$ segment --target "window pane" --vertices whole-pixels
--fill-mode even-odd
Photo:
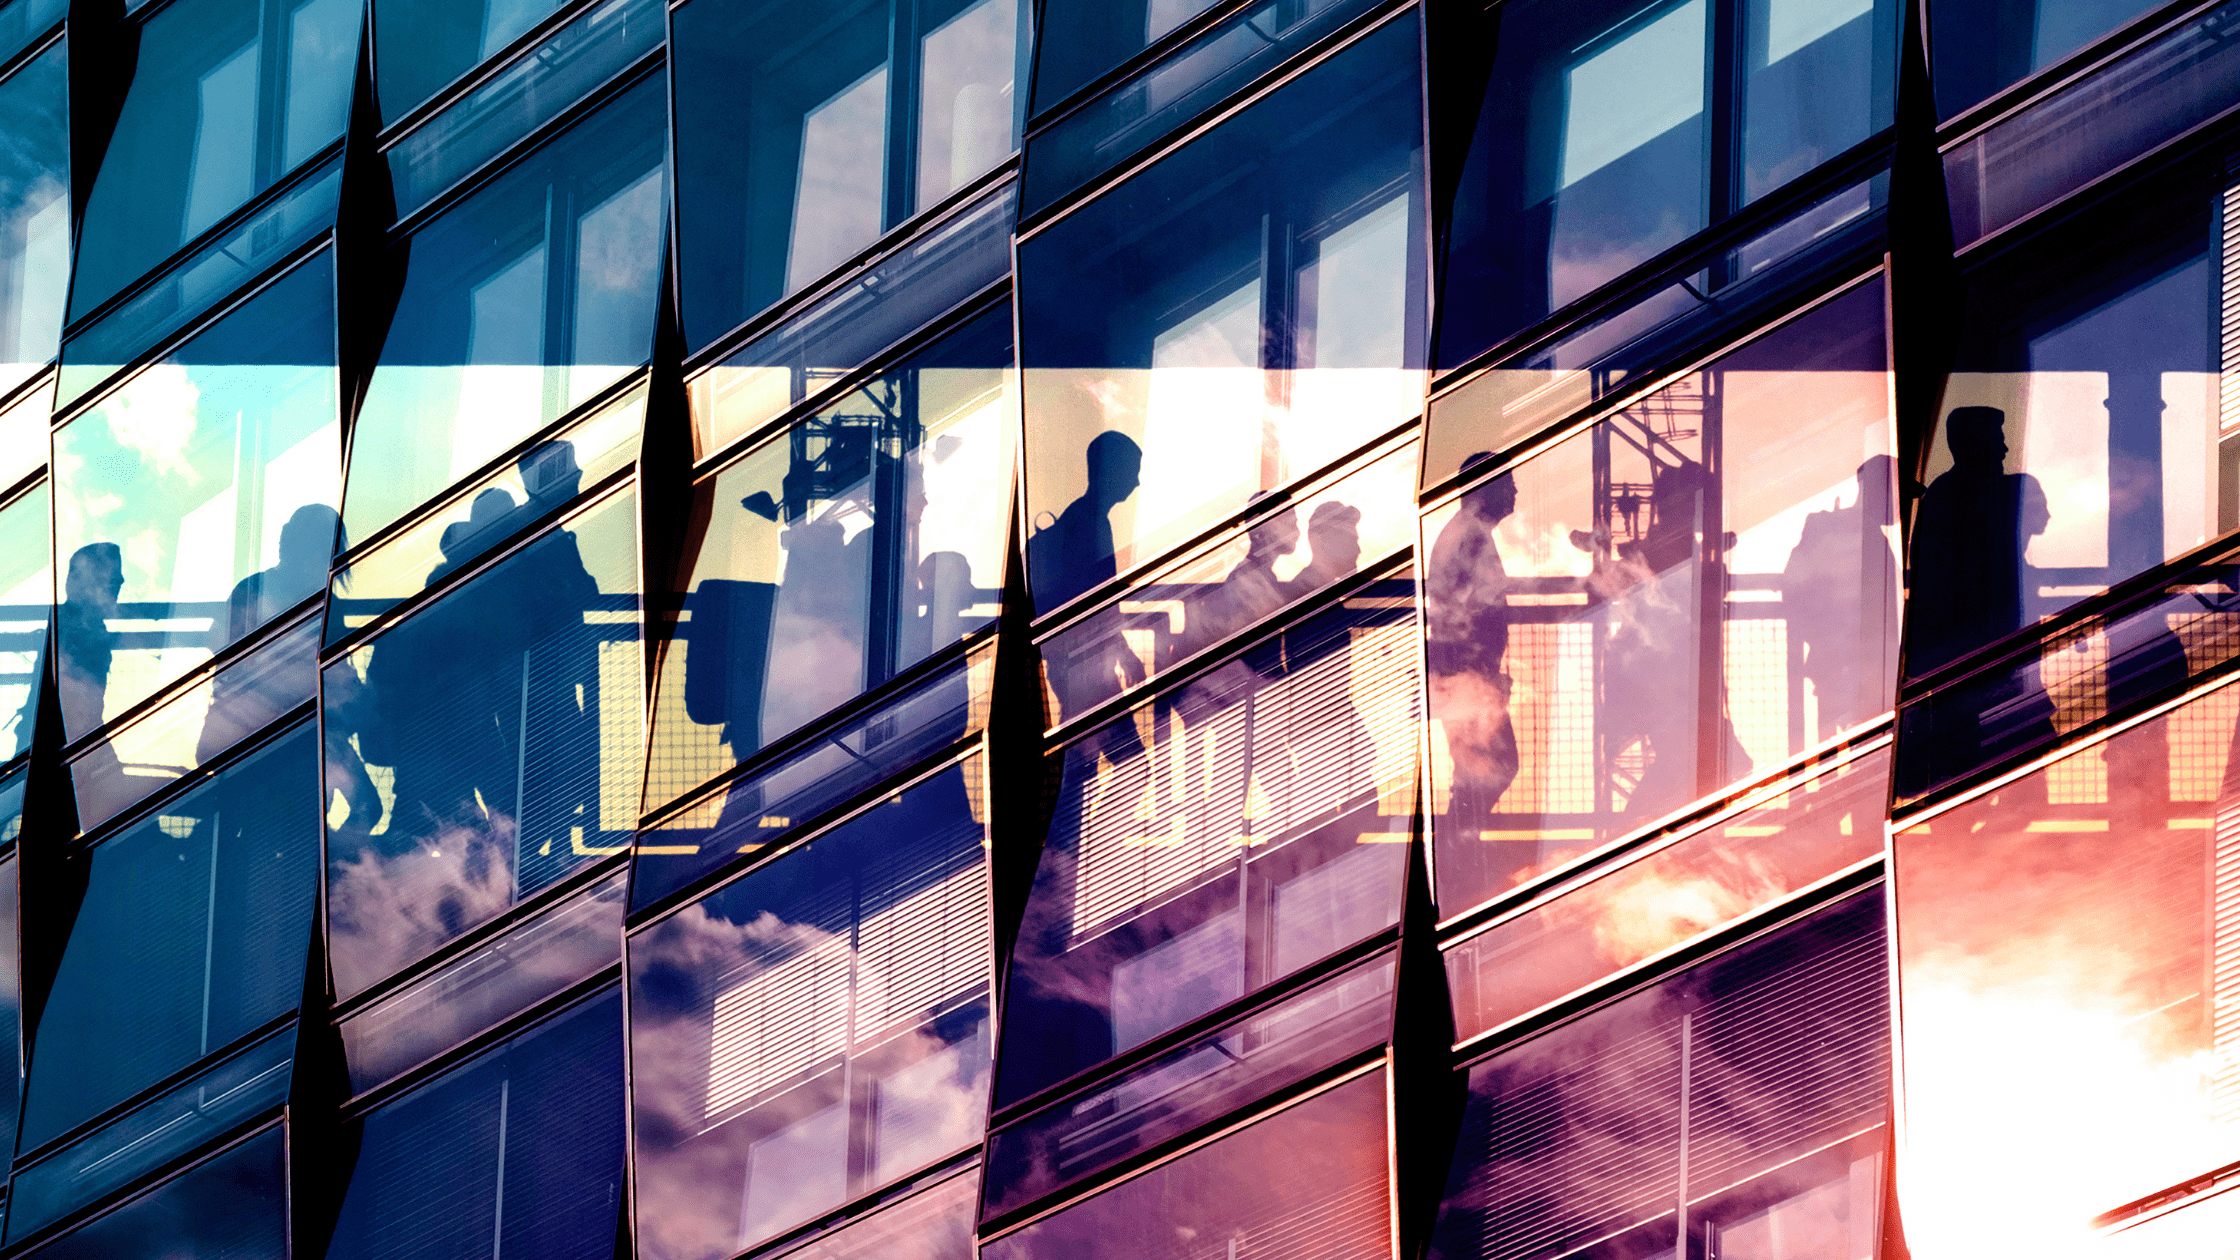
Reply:
[[[627,489],[592,506],[329,666],[324,673],[329,948],[338,995],[353,995],[588,863],[624,851],[636,819],[643,752],[635,498]]]
[[[1177,1237],[1211,1242],[1189,1253],[1252,1260],[1311,1256],[1319,1260],[1386,1260],[1391,1256],[1384,1075],[1378,1071],[1342,1085],[982,1247],[986,1260],[1122,1260],[1178,1253]]]
[[[2216,268],[2211,235],[2216,193],[2195,183],[2128,200],[2115,216],[2087,222],[1968,277],[1957,366],[1947,381],[1911,535],[1908,670],[1918,677],[2230,529],[2240,511],[2233,489],[2220,489],[2219,459],[2240,458],[2219,445]]]
[[[971,0],[930,26],[921,41],[921,68],[917,206],[930,206],[1009,156],[1014,147],[1012,91],[1020,20],[1018,0]],[[953,5],[927,5],[930,17]]]
[[[998,309],[743,456],[699,487],[687,549],[689,580],[677,637],[665,645],[653,757],[667,764],[689,756],[711,772],[726,768],[994,621],[1000,594],[1017,419],[1011,404],[1009,311]]]
[[[20,1070],[5,1057],[10,1049],[18,1050],[20,1064],[21,1007],[21,962],[19,929],[20,867],[13,854],[0,864],[0,1080],[6,1083],[0,1087],[0,1148],[14,1150],[22,1089]],[[0,784],[0,838],[13,839],[12,833],[20,827],[22,776]]]
[[[49,426],[55,395],[53,383],[49,381],[34,386],[0,408],[0,486],[12,486],[46,465],[50,449]]]
[[[48,487],[43,483],[0,510],[0,764],[29,751],[38,712],[47,645],[52,593],[52,571],[48,562],[49,502]]]
[[[1696,1238],[1711,1238],[1710,1254],[1744,1260],[1869,1260],[1878,1250],[1890,1086],[1889,1015],[1881,897],[1869,893],[1479,1063],[1469,1073],[1470,1096],[1431,1252],[1447,1260],[1555,1254],[1600,1260],[1696,1254]]]
[[[662,98],[658,79],[646,80],[393,248],[405,270],[403,289],[355,426],[344,516],[349,537],[366,539],[646,362],[651,346],[663,234]]]
[[[141,30],[132,84],[88,201],[70,309],[74,318],[82,317],[343,134],[363,12],[355,0],[187,0],[159,11]]]
[[[13,56],[23,48],[47,32],[66,15],[69,0],[16,0],[0,7],[0,61]]]
[[[1930,8],[1930,47],[1940,115],[1949,118],[2009,85],[2047,67],[2158,7],[2150,0],[1941,0]]]
[[[54,434],[61,699],[66,731],[76,739],[153,693],[222,648],[323,589],[335,542],[340,466],[332,263],[323,252],[131,379]]]
[[[357,1128],[356,1153],[327,1260],[399,1260],[434,1256],[488,1257],[492,1260],[612,1260],[623,1196],[624,1156],[622,1002],[612,991],[495,1048],[368,1114]]]
[[[1119,65],[1192,18],[1214,6],[1216,0],[1046,0],[1036,68],[1034,106],[1036,113],[1048,110],[1096,78]]]
[[[560,0],[374,0],[376,91],[384,123],[393,122],[464,73],[498,53],[561,6]]]
[[[1425,518],[1432,800],[1441,910],[1449,916],[1559,867],[1610,840],[1886,712],[1892,703],[1896,624],[1896,563],[1882,285],[1872,282],[1836,298],[1473,489]]]
[[[649,1253],[685,1260],[722,1257],[772,1238],[963,1150],[978,1139],[985,1119],[991,922],[977,760],[933,776],[636,935],[630,943],[638,1230]]]
[[[1416,412],[1421,400],[1421,125],[1414,18],[1391,24],[1019,247],[1022,353],[1028,426],[1029,562],[1037,610],[1049,611],[1239,510],[1253,497],[1320,470]]]
[[[29,1254],[40,1260],[170,1260],[190,1256],[197,1260],[267,1260],[286,1255],[288,1245],[284,1130],[277,1126],[127,1202],[124,1206]]]
[[[2197,1179],[2229,1162],[2236,1137],[2232,1065],[2240,1059],[2240,1026],[2227,1002],[2240,960],[2230,906],[2240,868],[2233,859],[2240,693],[2227,686],[1895,834],[1894,857],[1908,1135],[1898,1183],[1908,1241],[1918,1254],[1955,1254],[1988,1246],[2049,1255],[2090,1241],[2096,1216]],[[1984,1215],[1981,1171],[1996,1168],[1997,1224]],[[1979,1182],[1972,1194],[1955,1180],[1965,1169]]]
[[[850,1220],[808,1245],[785,1253],[787,1260],[888,1260],[901,1255],[913,1260],[974,1260],[973,1212],[979,1179],[975,1170],[949,1178],[890,1207]]]
[[[1743,14],[1746,67],[1742,105],[1740,202],[1752,202],[1866,139],[1891,121],[1890,67],[1878,64],[1895,42],[1886,26],[1895,19],[1895,5],[1871,0],[1746,0]]]
[[[67,49],[60,42],[0,83],[0,116],[8,119],[8,145],[0,157],[0,394],[14,388],[55,356],[59,342],[70,270],[70,218],[67,113]]]
[[[76,913],[53,986],[35,1028],[23,1127],[24,1147],[33,1148],[295,1008],[301,995],[314,905],[318,843],[312,813],[317,770],[317,735],[305,725],[93,849],[86,858],[88,887]]]
[[[1412,576],[1385,580],[1345,604],[1199,677],[1177,696],[1091,732],[1064,752],[1064,778],[1009,975],[1000,1102],[1010,1104],[1232,1002],[1397,922],[1415,797],[1417,711]]]

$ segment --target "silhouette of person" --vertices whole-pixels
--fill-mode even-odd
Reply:
[[[1185,628],[1173,645],[1172,655],[1179,659],[1258,624],[1263,617],[1281,607],[1291,598],[1285,582],[1275,577],[1275,563],[1296,551],[1302,535],[1294,509],[1286,508],[1260,522],[1248,532],[1246,554],[1213,589],[1185,601]]]
[[[1990,406],[1956,407],[1946,419],[1946,441],[1954,463],[1925,490],[1917,515],[1911,554],[1910,608],[1913,636],[1908,662],[1908,673],[1916,677],[2020,628],[2026,620],[2027,545],[2050,523],[2050,509],[2041,483],[2028,473],[2006,473],[2005,413]]]
[[[333,508],[324,504],[308,504],[298,508],[283,525],[278,539],[276,564],[237,581],[230,594],[226,619],[213,626],[211,646],[213,653],[251,633],[326,585],[330,562],[335,552],[341,518]]]
[[[471,504],[469,518],[446,526],[440,537],[439,548],[443,559],[428,575],[424,585],[431,588],[440,584],[497,541],[514,521],[518,506],[507,491],[491,487],[478,494]]]
[[[1444,731],[1453,770],[1447,814],[1467,833],[1484,827],[1519,770],[1519,753],[1509,706],[1513,680],[1504,669],[1510,634],[1509,578],[1495,538],[1496,528],[1516,511],[1517,491],[1512,475],[1505,471],[1466,495],[1433,544],[1426,567],[1427,662],[1432,710]]]
[[[1307,564],[1283,586],[1286,600],[1298,599],[1352,574],[1358,569],[1362,547],[1358,530],[1362,516],[1359,508],[1333,501],[1320,504],[1310,517],[1306,534],[1311,554]]]
[[[1817,738],[1828,738],[1890,707],[1890,682],[1885,670],[1897,633],[1895,557],[1881,529],[1895,521],[1892,493],[1893,459],[1877,455],[1863,462],[1856,470],[1857,499],[1851,506],[1811,512],[1781,574],[1782,595],[1788,634],[1802,645],[1802,675],[1812,686],[1817,705]]]
[[[66,566],[63,603],[57,609],[56,622],[58,695],[68,738],[76,739],[99,726],[103,718],[116,637],[107,622],[118,615],[118,600],[123,585],[121,549],[113,542],[96,542],[77,549]]]
[[[1139,488],[1143,452],[1136,442],[1123,433],[1105,430],[1092,439],[1086,450],[1087,488],[1047,528],[1037,532],[1030,541],[1030,573],[1034,583],[1037,607],[1051,610],[1117,575],[1116,546],[1109,518],[1111,511]]]

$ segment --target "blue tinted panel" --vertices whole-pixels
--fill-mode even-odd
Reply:
[[[2151,0],[1941,0],[1930,6],[1930,48],[1939,115],[1951,117],[2002,89],[2048,67],[2159,6]]]
[[[624,1159],[622,1001],[613,991],[528,1032],[373,1111],[358,1126],[355,1157],[327,1260],[404,1260],[421,1257],[488,1257],[492,1260],[612,1260],[623,1199]]]
[[[626,375],[650,357],[663,234],[662,103],[659,79],[646,80],[392,248],[405,272],[403,289],[354,428],[344,517],[350,538],[365,539]]]
[[[113,1212],[29,1253],[39,1260],[232,1260],[274,1260],[287,1254],[288,1244],[284,1131],[278,1126],[132,1200]]]
[[[1412,577],[1380,581],[1361,596],[1197,678],[1177,696],[1091,732],[1066,750],[1058,801],[1013,959],[1007,996],[999,1101],[1007,1105],[1226,1005],[1396,923],[1414,813],[1418,712]]]
[[[88,857],[88,879],[50,995],[34,1030],[23,1130],[25,1147],[35,1147],[296,1007],[302,991],[316,891],[316,733],[307,725],[161,808],[160,812],[97,846]]]
[[[938,774],[650,927],[630,940],[637,1231],[648,1253],[678,1260],[714,1260],[797,1228],[871,1191],[954,1156],[978,1139],[985,1116],[991,923],[977,761]]]
[[[10,843],[19,838],[22,827],[28,767],[20,767],[15,771],[0,780],[0,844]]]
[[[643,750],[634,494],[625,491],[600,501],[331,665],[323,676],[327,774],[329,944],[337,993],[352,995],[601,856],[623,852],[635,824]]]
[[[1218,0],[1046,0],[1035,67],[1034,110],[1038,114],[1053,107],[1074,92],[1215,5]]]
[[[808,7],[775,0],[697,0],[674,12],[683,316],[689,344],[699,348],[778,299],[823,278],[916,210],[928,208],[1007,158],[1015,145],[1013,91],[1022,7],[1017,0],[858,0]]]
[[[20,865],[13,855],[0,864],[0,1080],[6,1083],[0,1090],[0,1149],[14,1150],[21,1097],[20,1054],[21,1019],[20,890]],[[9,833],[19,830],[24,775],[20,773],[7,780],[0,780],[0,838],[12,838]],[[12,1063],[5,1058],[10,1049],[18,1051],[18,1058]]]
[[[48,488],[42,484],[0,510],[0,763],[30,751],[43,683],[52,595],[52,570],[48,562],[49,502]]]
[[[1021,351],[1030,443],[1026,449],[1030,577],[1037,610],[1047,612],[1201,531],[1261,494],[1329,465],[1416,413],[1422,396],[1423,230],[1420,189],[1422,128],[1416,19],[1408,14],[1018,246]]]
[[[663,767],[704,766],[698,779],[681,773],[664,784],[666,801],[992,622],[998,610],[1010,509],[1016,417],[1011,405],[1008,312],[999,309],[793,426],[701,483],[686,547],[688,584],[677,635],[665,646],[652,756]]]
[[[62,20],[68,8],[68,0],[14,0],[10,3],[0,4],[0,61],[7,59],[51,29],[54,24]]]
[[[76,739],[153,693],[216,651],[322,590],[334,545],[340,469],[332,261],[322,253],[141,372],[56,432],[56,541],[61,699],[66,732]]]
[[[384,124],[394,121],[453,80],[503,50],[562,5],[560,0],[374,0],[376,91]]]
[[[7,120],[8,143],[0,154],[0,272],[0,394],[13,389],[56,355],[70,272],[70,217],[67,112],[67,47],[59,43],[0,83],[0,117]],[[19,0],[7,10],[0,10],[0,42],[4,42],[11,11],[52,7],[49,20],[60,16],[60,5],[45,6],[38,0]]]
[[[341,136],[346,119],[363,20],[363,0],[183,0],[158,12],[140,31],[132,84],[87,202],[70,308],[73,320],[84,316]]]

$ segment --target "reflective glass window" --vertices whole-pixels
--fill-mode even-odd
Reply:
[[[636,820],[643,730],[634,494],[624,490],[594,504],[327,667],[322,680],[326,745],[327,902],[330,957],[337,994],[353,995],[602,856],[623,853]]]
[[[296,1008],[302,992],[316,893],[316,734],[305,725],[97,846],[86,857],[87,880],[50,993],[34,1028],[23,1127],[24,1147],[33,1148]]]
[[[1047,612],[1190,537],[1266,493],[1331,464],[1417,412],[1422,397],[1423,249],[1420,92],[1416,19],[1411,14],[1389,24],[1018,247],[1021,350],[1030,443],[1026,449],[1030,577],[1037,609]]]
[[[1890,122],[1898,5],[1888,0],[1601,0],[1593,4],[1534,0],[1498,9],[1498,51],[1454,201],[1446,251],[1438,365],[1452,368],[1882,130]]]
[[[1356,1078],[983,1246],[985,1260],[1119,1260],[1177,1254],[1257,1260],[1310,1256],[1332,1260],[1386,1260],[1392,1255],[1384,1074],[1377,1072]]]
[[[1013,91],[1024,13],[1019,0],[856,0],[809,7],[777,0],[695,0],[672,15],[679,168],[681,292],[686,339],[696,348],[784,296],[816,282],[911,214],[934,205],[1008,157],[1016,145]]]
[[[7,120],[8,143],[0,154],[0,395],[12,389],[57,355],[70,273],[71,206],[68,195],[67,46],[59,42],[0,83],[0,117]],[[0,9],[0,27],[8,15]],[[10,7],[24,9],[24,0]]]
[[[458,77],[499,53],[562,6],[562,0],[373,0],[375,87],[383,123],[393,122]]]
[[[55,432],[55,539],[60,696],[66,733],[77,739],[324,587],[335,544],[340,470],[333,275],[328,255],[320,254],[137,374]]]
[[[991,918],[977,760],[939,772],[639,933],[629,943],[638,1235],[648,1254],[675,1260],[715,1260],[785,1233],[870,1192],[954,1156],[978,1140],[986,1116]]]
[[[651,350],[663,234],[663,103],[658,80],[646,80],[391,248],[404,285],[353,431],[344,518],[349,536],[362,540],[447,489],[646,362]]]
[[[10,843],[19,838],[22,828],[27,783],[29,772],[25,765],[0,778],[0,844]]]
[[[70,300],[72,319],[81,318],[342,136],[347,116],[363,19],[363,0],[183,0],[160,10],[141,28],[129,92],[102,159],[85,211],[78,262]]]
[[[1011,403],[1009,310],[998,309],[751,450],[698,487],[686,548],[688,577],[677,635],[664,645],[652,757],[665,764],[687,759],[720,771],[994,621],[1002,586],[1017,418]]]
[[[1878,1255],[1890,1085],[1889,1015],[1882,898],[1870,893],[1483,1061],[1469,1070],[1469,1100],[1430,1254],[1443,1260],[1552,1255],[1600,1259],[1705,1255],[1755,1260],[1860,1260]]]
[[[287,1255],[286,1142],[283,1129],[276,1126],[126,1202],[123,1206],[27,1254],[42,1260],[238,1260],[268,1260]]]
[[[2008,86],[2049,67],[2157,7],[2153,0],[1940,0],[1929,6],[1931,66],[1940,116],[1951,117]]]
[[[2211,244],[2215,191],[2190,183],[2139,197],[1978,270],[1965,283],[1961,345],[1945,390],[1910,534],[1908,673],[1920,676],[2240,524],[2240,476],[2221,472],[2220,459],[2240,474],[2240,442],[2220,441],[2218,263]]]
[[[43,683],[52,594],[51,569],[48,562],[49,488],[43,483],[0,509],[0,764],[30,751]]]
[[[1882,286],[1871,282],[1844,293],[1484,482],[1424,520],[1433,811],[1440,907],[1450,915],[1571,861],[1600,844],[1889,711],[1897,643],[1894,487]]]
[[[507,1260],[612,1260],[623,1199],[624,1153],[622,1002],[613,991],[510,1040],[367,1114],[348,1136],[356,1152],[326,1260],[404,1260],[408,1257],[458,1256]]]
[[[1396,923],[1414,811],[1419,721],[1412,577],[1394,578],[1196,678],[1180,692],[1094,730],[1066,750],[1058,799],[1009,973],[998,1100],[1007,1105],[1181,1027]]]
[[[0,407],[0,487],[11,487],[47,464],[50,447],[49,426],[54,400],[54,389],[51,381],[37,384]]]
[[[1218,0],[1046,0],[1035,65],[1034,110],[1038,115],[1216,5]]]
[[[69,0],[13,0],[13,3],[0,3],[0,62],[8,59],[46,33],[66,15]]]
[[[21,962],[19,924],[20,865],[13,853],[0,862],[0,1080],[6,1083],[0,1090],[0,1149],[14,1150],[21,1097],[20,1044],[22,1014],[21,997]],[[6,796],[21,790],[22,780],[19,776],[14,783],[0,783],[0,838],[14,839],[10,833],[20,821],[20,802],[11,810],[5,803]]]
[[[2240,891],[2232,822],[2240,802],[2240,692],[2226,686],[1897,832],[1892,840],[1908,1141],[1897,1167],[1901,1210],[1914,1254],[1958,1254],[1984,1249],[2045,1255],[2080,1248],[2093,1238],[2096,1217],[2199,1179],[2229,1163],[2240,1126],[2233,1100],[2240,1075],[2240,1014],[2221,996],[2240,983],[2240,926],[2228,908]],[[1997,1219],[1985,1216],[1981,1169],[1996,1169]]]
[[[900,1254],[914,1260],[975,1260],[972,1213],[979,1179],[973,1170],[952,1177],[893,1205],[848,1221],[810,1244],[783,1253],[788,1260],[888,1260]]]

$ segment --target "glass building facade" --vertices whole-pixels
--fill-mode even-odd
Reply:
[[[0,0],[0,1256],[61,1260],[2052,1260],[2240,1257],[2240,652],[2240,0]]]

